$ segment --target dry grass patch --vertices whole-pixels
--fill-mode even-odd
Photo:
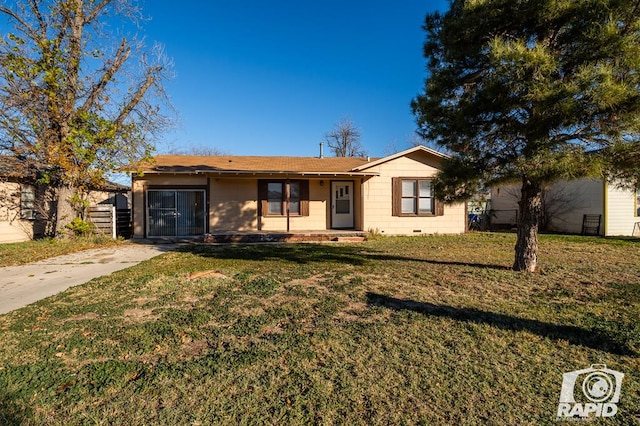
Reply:
[[[334,319],[339,322],[367,322],[378,321],[381,319],[378,317],[368,317],[368,318],[364,315],[368,309],[368,305],[363,302],[352,302],[347,303],[345,307],[334,315]]]
[[[184,337],[182,347],[181,349],[182,355],[185,359],[191,359],[200,357],[206,354],[209,350],[210,346],[209,342],[203,340],[193,341],[189,338]]]
[[[226,279],[230,278],[223,274],[219,271],[204,271],[191,273],[187,274],[187,279],[192,281],[195,280],[203,278],[211,278]]]
[[[329,290],[326,285],[327,276],[323,274],[318,274],[306,278],[300,279],[294,279],[286,283],[284,287],[286,289],[294,288],[295,287],[299,287],[307,291],[312,290],[320,294],[327,294]]]
[[[135,308],[131,309],[126,309],[123,314],[126,320],[130,322],[134,322],[149,321],[157,319],[158,317],[153,315],[153,309],[146,309]]]
[[[0,267],[4,267],[17,265],[21,265],[49,258],[73,253],[85,250],[97,248],[107,247],[120,244],[126,244],[125,242],[100,236],[93,236],[61,240],[57,239],[46,239],[16,243],[0,244]]]
[[[230,313],[239,315],[244,317],[260,316],[266,314],[261,302],[256,298],[252,297],[248,297],[243,300],[245,301],[239,300],[236,305],[230,308]]]
[[[136,298],[131,301],[135,303],[135,304],[139,306],[143,306],[150,303],[157,301],[157,298],[155,297],[139,297],[141,298]]]

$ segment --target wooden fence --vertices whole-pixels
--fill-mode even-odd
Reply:
[[[110,236],[115,239],[116,237],[131,238],[132,234],[131,214],[131,210],[127,209],[120,209],[116,210],[115,206],[111,205],[98,205],[89,207],[87,220],[95,226],[96,232],[102,234]]]
[[[132,238],[133,234],[133,230],[131,213],[131,209],[116,209],[116,232],[117,236],[123,238],[128,239]]]

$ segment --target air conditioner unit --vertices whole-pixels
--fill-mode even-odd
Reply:
[[[35,210],[31,209],[22,209],[21,212],[21,219],[24,220],[36,220],[37,218],[37,213]]]

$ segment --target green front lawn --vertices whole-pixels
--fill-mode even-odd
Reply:
[[[480,233],[467,235],[376,239],[360,244],[318,244],[226,246],[189,246],[105,277],[0,318],[0,424],[119,424],[123,425],[156,424],[196,425],[217,424],[554,424],[563,373],[600,363],[625,374],[617,415],[606,424],[638,424],[640,412],[640,242],[577,237],[541,236],[541,272],[533,274],[511,272],[514,235]]]

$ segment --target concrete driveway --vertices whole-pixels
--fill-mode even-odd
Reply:
[[[83,284],[95,278],[106,275],[119,270],[125,269],[168,251],[175,249],[176,245],[165,244],[161,245],[126,244],[105,248],[87,250],[67,255],[55,257],[25,265],[7,267],[0,269],[0,315],[63,291],[70,287]]]

